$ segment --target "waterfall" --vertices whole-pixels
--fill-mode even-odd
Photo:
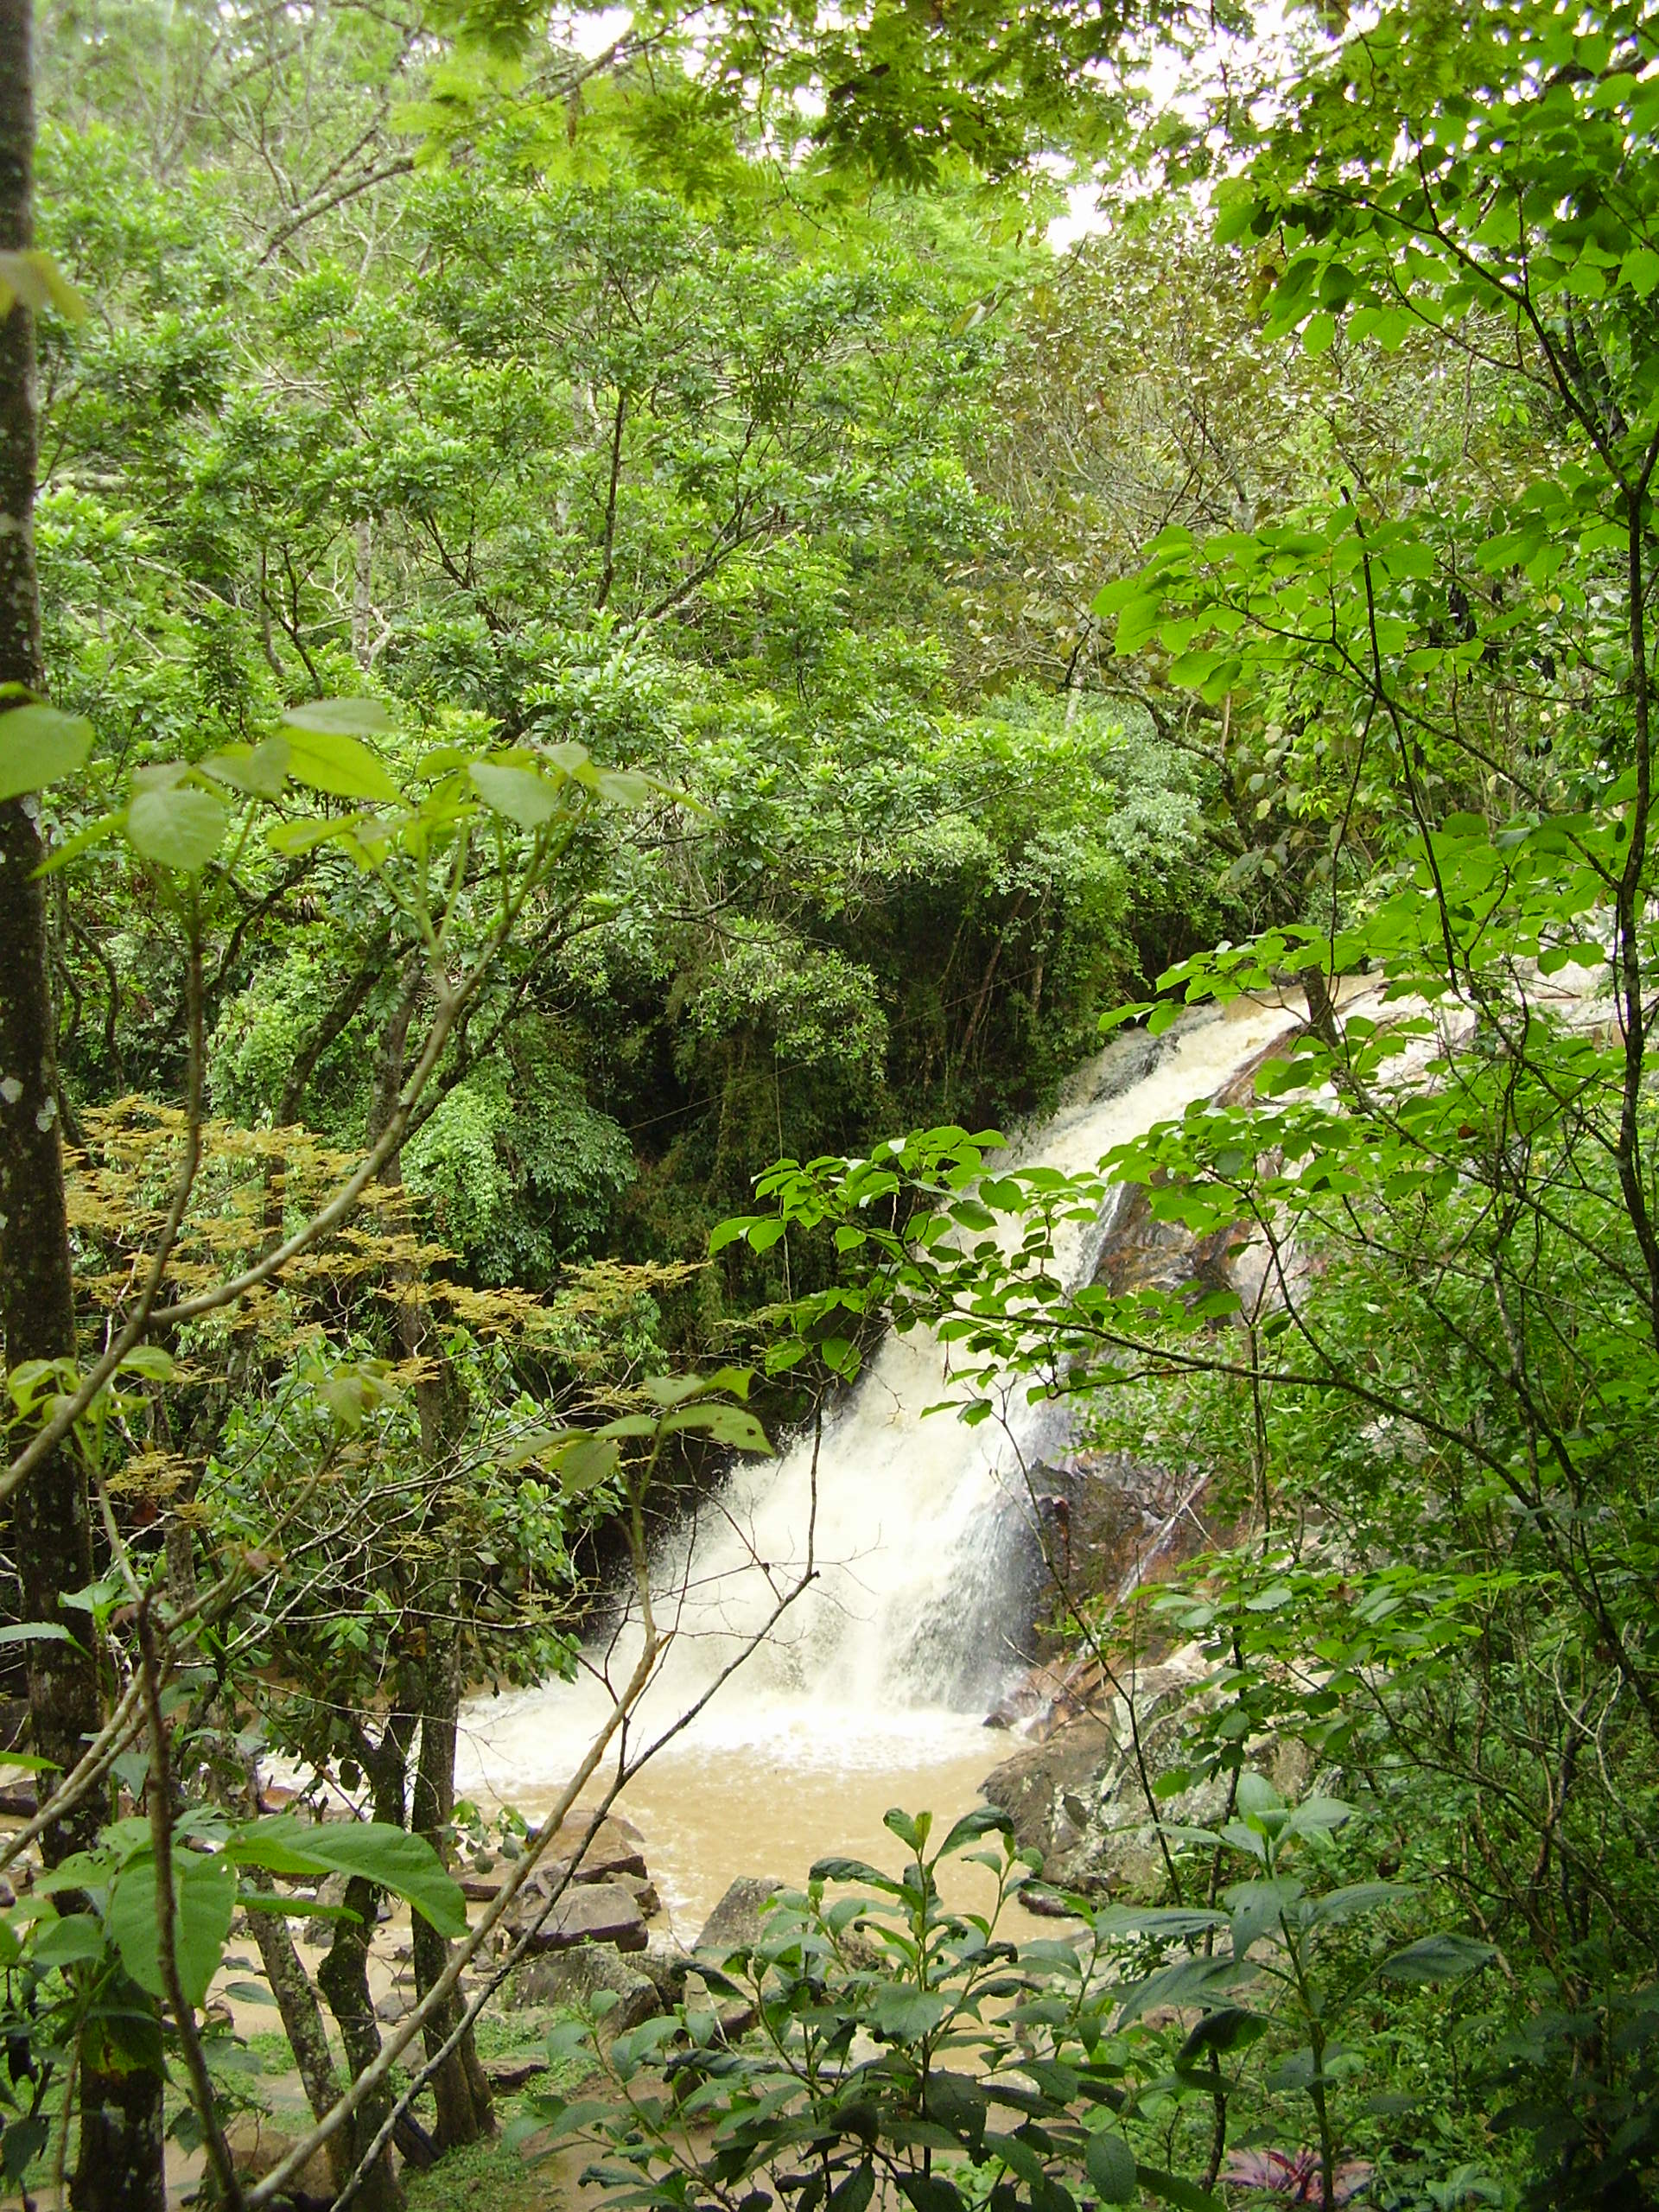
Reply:
[[[951,1395],[944,1349],[928,1331],[889,1335],[823,1427],[816,1461],[810,1433],[774,1459],[742,1462],[719,1492],[659,1544],[651,1575],[659,1626],[672,1623],[676,1632],[631,1732],[631,1751],[673,1725],[769,1618],[779,1592],[800,1577],[810,1528],[817,1579],[692,1725],[684,1745],[709,1759],[747,1754],[774,1768],[901,1765],[973,1745],[983,1712],[1019,1669],[1030,1552],[1011,1500],[1020,1465],[1051,1455],[1065,1443],[1064,1412],[1052,1405],[1012,1405],[1007,1430],[924,1411]],[[1225,1017],[1208,1009],[1185,1017],[1160,1039],[1133,1033],[1115,1041],[1071,1080],[1055,1116],[1011,1147],[1010,1159],[1075,1171],[1094,1166],[1108,1149],[1211,1095],[1294,1021],[1285,1007],[1240,1002]],[[591,1671],[575,1683],[469,1700],[463,1711],[458,1782],[466,1795],[532,1803],[569,1775],[609,1700]],[[586,1654],[588,1667],[624,1680],[639,1649],[639,1622],[625,1617]],[[1092,1274],[1107,1224],[1069,1226],[1057,1262],[1069,1286]]]

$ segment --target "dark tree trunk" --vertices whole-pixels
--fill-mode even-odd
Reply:
[[[459,1695],[458,1658],[453,1637],[435,1632],[431,1637],[410,1826],[447,1856],[448,1829],[454,1808],[454,1780]],[[491,2093],[470,2029],[434,2073],[437,2147],[442,2151],[493,2134],[495,2126]],[[416,1990],[423,1999],[449,1965],[449,1941],[417,1915],[411,1928]],[[428,2060],[434,2059],[458,2022],[462,2006],[454,1993],[424,2024],[423,2032]]]
[[[163,2116],[160,2074],[141,2064],[120,2071],[106,2062],[104,2065],[83,2069],[80,2084],[80,2150],[69,2194],[73,2212],[165,2212],[166,2195],[163,2177]],[[133,1986],[127,1993],[137,1999],[141,1994]]]
[[[340,2090],[317,1996],[295,1945],[286,1918],[279,1912],[251,1911],[248,1918],[314,2117],[321,2120],[337,2101]],[[345,2130],[339,2130],[327,2140],[327,2155],[336,2192],[344,2186],[352,2169],[349,2142]],[[251,1870],[248,1878],[254,1887],[274,1897],[275,1881],[261,1870]]]
[[[316,1978],[339,2027],[349,2071],[357,2080],[380,2055],[380,2039],[367,1980],[368,1944],[375,1923],[378,1894],[367,1880],[354,1877],[346,1886],[343,1904],[357,1919],[341,1921]],[[357,2200],[364,2212],[402,2212],[404,2194],[391,2170],[389,2152],[383,2152],[370,2169]],[[384,2084],[357,2108],[349,2125],[349,2150],[355,2167],[392,2108],[392,2092]]]
[[[0,806],[0,1288],[9,1369],[27,1359],[73,1357],[76,1350],[71,1261],[58,1122],[55,1035],[43,887],[32,874],[44,856],[33,800],[1,803]],[[35,445],[33,320],[19,303],[0,324],[0,682],[38,689],[42,682],[32,532]],[[13,1509],[13,1535],[27,1619],[79,1627],[60,1613],[60,1597],[90,1582],[93,1563],[86,1485],[70,1449],[53,1452],[18,1495]],[[29,0],[0,0],[0,246],[20,251],[32,244],[32,10]],[[95,1662],[67,1643],[30,1644],[29,1692],[35,1751],[66,1768],[73,1764],[100,1717]],[[99,1822],[95,1802],[78,1821],[59,1824],[44,1840],[49,1859],[83,1846]]]
[[[459,1598],[452,1574],[435,1592],[422,1675],[421,1743],[410,1825],[446,1859],[453,1808],[460,1659],[454,1625]],[[459,1380],[434,1332],[417,1272],[400,1269],[397,1334],[405,1359],[422,1361],[425,1370],[415,1390],[423,1457],[431,1465],[453,1450],[463,1429],[467,1409]],[[495,2132],[490,2089],[470,2028],[432,2077],[436,2110],[436,2144],[440,2152],[480,2140]],[[423,974],[416,955],[383,1041],[367,1135],[372,1145],[384,1130],[404,1078],[407,1035]],[[417,1915],[413,1921],[412,1946],[417,1993],[424,1998],[449,1963],[448,1942]],[[434,2057],[457,2024],[461,2007],[454,1996],[423,2024],[424,2044],[429,2058]],[[387,1190],[402,1195],[401,1155],[394,1154],[381,1173]],[[441,1527],[436,1532],[438,1556],[448,1556]]]
[[[26,798],[0,804],[0,1275],[7,1368],[27,1359],[74,1357],[73,1281],[60,1141],[55,1027],[42,886],[33,873],[43,856],[35,804]],[[39,611],[32,534],[36,451],[33,322],[18,302],[0,324],[0,683],[41,688]],[[162,2079],[154,2067],[119,2063],[115,2052],[88,2050],[82,2069],[80,2152],[71,2197],[77,2212],[157,2212],[163,2204]],[[73,1452],[62,1447],[38,1465],[13,1503],[10,1535],[29,1620],[60,1622],[62,1597],[92,1580],[91,1522],[86,1484]],[[33,245],[33,13],[31,0],[0,0],[0,248],[24,251]],[[29,1645],[29,1688],[34,1751],[65,1769],[73,1764],[102,1716],[95,1659],[73,1644],[44,1641]],[[55,1862],[92,1840],[102,1811],[95,1793],[41,1838],[48,1861]]]

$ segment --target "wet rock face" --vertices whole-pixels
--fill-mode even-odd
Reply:
[[[770,1878],[740,1877],[731,1884],[704,1923],[693,1948],[696,1952],[728,1952],[755,1943],[763,1933],[763,1912],[768,1903],[787,1887],[783,1882]]]
[[[528,1934],[531,1951],[539,1953],[565,1950],[582,1944],[609,1944],[624,1952],[644,1951],[649,1940],[644,1915],[633,1894],[620,1883],[572,1884],[548,1910],[549,1890],[533,1878],[509,1906],[504,1925],[513,1938]]]
[[[506,1999],[510,2009],[565,2007],[585,2012],[602,1993],[613,1994],[617,2001],[602,2015],[601,2028],[606,2038],[630,2031],[665,2011],[664,1994],[658,1980],[642,1967],[628,1963],[611,1947],[588,1943],[528,1961],[513,1974]]]
[[[1160,1896],[1167,1877],[1154,1825],[1212,1826],[1224,1816],[1230,1790],[1224,1777],[1200,1782],[1174,1797],[1148,1799],[1147,1789],[1179,1762],[1185,1731],[1195,1709],[1208,1705],[1217,1694],[1205,1688],[1210,1667],[1196,1647],[1188,1646],[1135,1677],[1133,1726],[1127,1683],[1116,1689],[1096,1668],[1076,1669],[1068,1693],[1077,1707],[1039,1740],[1027,1742],[986,1777],[980,1788],[988,1802],[1010,1814],[1017,1843],[1042,1853],[1044,1880],[1093,1897],[1145,1901]],[[1306,1747],[1294,1741],[1263,1737],[1246,1748],[1252,1764],[1269,1774],[1286,1796],[1300,1796],[1311,1777]]]
[[[1072,1808],[1084,1805],[1117,1748],[1109,1727],[1099,1719],[1086,1715],[1064,1724],[1044,1740],[1027,1744],[988,1775],[979,1787],[988,1802],[1011,1816],[1018,1845],[1042,1853],[1046,1879],[1059,1881],[1083,1834],[1083,1826]]]
[[[577,1812],[569,1816],[555,1835],[533,1878],[545,1890],[565,1879],[582,1885],[618,1881],[649,1889],[648,1872],[639,1831],[617,1815],[604,1816],[577,1863],[576,1853],[591,1824],[591,1815]],[[463,1896],[474,1902],[488,1901],[504,1886],[511,1872],[511,1862],[499,1859],[463,1872],[459,1877]],[[657,1910],[654,1900],[646,1910],[647,1918]]]

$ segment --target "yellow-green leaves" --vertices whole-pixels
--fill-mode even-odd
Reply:
[[[85,762],[92,738],[92,725],[84,717],[68,715],[42,703],[30,702],[10,709],[0,719],[0,801],[42,789],[73,773]]]
[[[471,784],[486,804],[524,829],[534,830],[550,820],[562,806],[561,777],[557,782],[531,768],[493,761],[472,761],[467,768]]]
[[[91,312],[87,302],[60,273],[49,254],[38,250],[0,251],[0,320],[9,315],[14,304],[20,303],[34,314],[50,307],[73,321],[83,321]]]
[[[145,859],[188,874],[199,874],[218,852],[229,823],[228,809],[219,798],[198,785],[168,780],[138,790],[127,810],[127,835],[135,849]]]
[[[329,796],[368,799],[389,804],[401,804],[403,795],[379,759],[363,741],[364,736],[383,734],[392,728],[390,716],[379,702],[365,697],[308,702],[288,709],[283,716],[288,750],[287,772],[294,779]]]

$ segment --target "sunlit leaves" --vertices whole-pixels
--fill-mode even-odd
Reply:
[[[380,735],[391,728],[390,716],[379,703],[367,698],[309,702],[289,709],[283,715],[287,748],[286,771],[294,779],[326,794],[397,804],[402,794],[376,753],[364,741],[364,734]]]
[[[235,1868],[229,1858],[175,1847],[173,1856],[175,1946],[179,1978],[187,2002],[200,2005],[217,1967],[238,1903]],[[146,1848],[124,1866],[111,1891],[105,1920],[126,1971],[139,1986],[159,1999],[167,1995],[159,1961],[157,1870],[153,1853]]]
[[[45,788],[74,773],[84,763],[91,747],[93,728],[84,717],[67,715],[42,703],[29,702],[0,712],[0,801]]]
[[[127,814],[127,833],[133,846],[142,857],[187,874],[197,874],[209,864],[222,842],[230,821],[227,808],[212,793],[192,785],[176,784],[168,786],[142,790],[133,798]]]

